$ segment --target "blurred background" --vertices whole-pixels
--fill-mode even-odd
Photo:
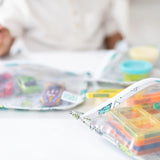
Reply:
[[[129,0],[129,23],[128,38],[130,43],[137,44],[159,44],[160,40],[160,29],[159,31],[160,25],[160,1],[156,0]]]
[[[126,35],[126,37],[130,44],[135,45],[141,45],[145,44],[150,45],[159,44],[160,40],[160,30],[159,32],[160,24],[160,1],[156,0],[117,0],[115,6],[115,12],[116,16],[118,16],[123,31]]]
[[[115,7],[114,11],[116,16],[118,17],[123,33],[125,34],[128,41],[131,45],[144,45],[142,44],[151,45],[158,44],[160,41],[160,34],[159,30],[160,22],[160,1],[158,0],[116,0],[115,3]],[[4,0],[0,0],[0,5],[2,5]]]

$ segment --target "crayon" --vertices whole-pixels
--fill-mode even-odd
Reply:
[[[113,97],[123,90],[124,89],[102,89],[98,90],[94,92],[88,92],[86,95],[87,98],[112,98]]]

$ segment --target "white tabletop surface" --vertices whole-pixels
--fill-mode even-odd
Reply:
[[[131,159],[111,144],[102,138],[96,133],[90,129],[82,123],[73,118],[69,113],[71,111],[64,111],[38,112],[20,111],[6,110],[4,111],[0,111],[0,124],[1,128],[0,135],[0,148],[1,152],[0,157],[3,160],[10,160],[8,159],[17,160],[70,160],[74,159],[79,160],[120,160],[127,160]],[[102,66],[104,64],[102,63],[110,54],[104,51],[100,51],[98,52],[80,52],[74,53],[68,52],[36,53],[29,53],[25,55],[17,55],[2,59],[0,61],[29,60],[52,66],[56,68],[78,72],[84,72],[88,71],[94,73],[96,73],[98,67]],[[88,101],[73,110],[86,111],[92,109],[95,104],[90,101]]]

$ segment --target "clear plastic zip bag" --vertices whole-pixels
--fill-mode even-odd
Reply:
[[[128,85],[135,83],[135,82],[145,78],[154,77],[160,78],[159,59],[160,59],[159,52],[160,54],[159,49],[158,47],[153,47],[147,46],[145,47],[137,47],[129,48],[125,50],[119,51],[120,50],[115,50],[115,54],[113,54],[112,58],[111,58],[109,63],[105,62],[108,63],[102,69],[100,77],[99,75],[99,80],[109,82],[119,83],[123,84]],[[154,62],[149,59],[151,59],[153,55],[152,53],[154,53],[156,54]],[[134,56],[133,57],[132,52],[136,53],[136,56]]]
[[[0,101],[1,109],[9,109],[32,110],[63,110],[72,108],[76,106],[84,101],[87,84],[85,80],[86,76],[85,74],[79,75],[69,72],[63,72],[55,69],[51,67],[44,66],[27,62],[17,62],[13,63],[5,63],[0,65]]]
[[[92,110],[84,114],[73,112],[72,114],[87,124],[90,128],[95,130],[99,134],[122,150],[130,156],[136,159],[149,160],[153,159],[158,160],[160,153],[160,79],[152,78],[148,78],[150,79],[145,79],[138,82],[130,86],[124,90],[114,97]]]

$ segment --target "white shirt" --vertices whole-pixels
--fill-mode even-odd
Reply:
[[[119,28],[115,18],[113,17],[112,10],[114,0],[4,0],[4,3],[0,9],[0,24],[9,29],[11,33],[11,35],[17,38],[20,36],[27,48],[32,50],[61,49],[70,49],[68,50],[77,49],[97,49],[102,47],[103,41],[105,37],[119,31]]]

